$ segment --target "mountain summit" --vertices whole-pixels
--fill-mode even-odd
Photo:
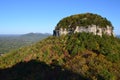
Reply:
[[[110,21],[109,21],[105,18],[104,18],[97,14],[89,13],[85,13],[83,14],[78,14],[74,15],[64,18],[61,20],[60,21],[57,25],[54,31],[53,30],[53,35],[55,36],[59,36],[68,34],[77,33],[75,32],[79,33],[84,32],[89,33],[93,33],[95,35],[103,36],[101,35],[106,34],[110,36],[113,35],[113,27]]]

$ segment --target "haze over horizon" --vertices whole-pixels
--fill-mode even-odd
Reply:
[[[118,9],[120,6],[120,1],[118,0],[113,1],[105,0],[106,1],[102,0],[86,1],[82,0],[76,1],[78,0],[70,0],[72,1],[66,0],[45,0],[0,0],[0,12],[1,10],[0,17],[0,34],[24,34],[32,32],[37,33],[51,33],[52,35],[53,30],[59,21],[63,18],[71,15],[83,13],[87,13],[88,12],[98,14],[102,16],[102,17],[106,17],[109,21],[110,20],[114,27],[114,32],[116,35],[120,34],[120,27],[119,29],[120,23],[119,24],[120,18],[120,12]]]

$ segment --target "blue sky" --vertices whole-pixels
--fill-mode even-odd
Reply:
[[[40,33],[51,33],[52,35],[53,30],[58,22],[63,18],[67,16],[69,16],[75,14],[90,12],[91,13],[96,13],[106,18],[111,21],[114,27],[114,30],[115,34],[120,34],[120,8],[120,0],[0,0],[0,34],[23,34],[31,32]]]

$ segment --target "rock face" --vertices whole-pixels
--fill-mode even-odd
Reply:
[[[106,28],[102,28],[98,26],[94,25],[89,26],[85,27],[81,26],[76,26],[76,28],[74,29],[68,29],[64,28],[66,29],[60,28],[60,30],[54,30],[53,33],[54,36],[59,36],[73,33],[80,33],[84,32],[89,33],[94,33],[92,34],[101,36],[104,34],[111,36],[113,35],[113,31],[112,27],[108,26]]]
[[[53,34],[54,36],[58,36],[65,35],[75,33],[80,33],[84,32],[89,33],[93,33],[95,35],[103,36],[101,35],[105,34],[109,36],[112,36],[113,34],[113,27],[111,23],[110,22],[109,20],[108,22],[106,18],[102,18],[101,16],[95,14],[87,13],[88,14],[77,15],[77,17],[76,19],[76,15],[75,15],[65,18],[59,22],[54,31],[53,30]],[[93,18],[93,20],[90,19]],[[98,24],[100,25],[95,25]],[[95,17],[95,21],[94,19]],[[82,25],[81,23],[82,21]],[[74,25],[71,25],[72,24]]]

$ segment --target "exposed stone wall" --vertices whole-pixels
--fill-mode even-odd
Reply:
[[[68,29],[64,29],[60,28],[60,30],[54,30],[54,31],[53,35],[56,36],[67,35],[65,34],[76,33],[76,32],[79,33],[84,32],[89,33],[93,33],[95,35],[103,36],[101,35],[106,34],[110,36],[113,35],[113,31],[112,27],[108,26],[106,28],[102,28],[98,26],[94,25],[89,25],[91,26],[85,26],[87,27],[82,26],[78,27],[80,26],[75,26],[77,27],[73,30],[72,28],[72,30],[70,29],[66,30]]]

